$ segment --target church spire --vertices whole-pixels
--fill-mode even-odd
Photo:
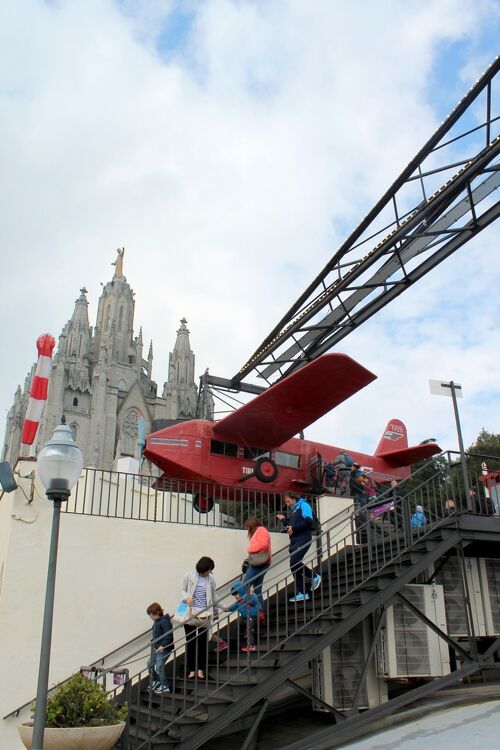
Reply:
[[[134,299],[134,294],[123,274],[123,262],[124,248],[118,248],[116,260],[111,264],[115,266],[114,276],[103,288],[99,301],[96,324],[94,334],[94,352],[97,357],[103,343],[112,355],[114,360],[123,363],[134,361],[140,366],[140,356],[136,351],[138,340],[133,338],[133,325],[135,304]]]
[[[80,358],[89,354],[91,339],[91,333],[88,316],[88,310],[87,289],[83,286],[80,290],[80,295],[75,301],[75,307],[71,318],[66,324],[60,336],[58,350],[58,357],[64,356]]]
[[[169,366],[168,381],[165,385],[164,392],[164,398],[170,399],[171,403],[177,405],[176,417],[193,417],[196,409],[197,388],[194,381],[195,361],[195,356],[190,346],[189,333],[187,326],[187,320],[183,317],[180,321],[181,325],[177,332],[177,337],[173,350],[169,356]]]
[[[152,374],[153,352],[153,343],[151,339],[148,355],[148,359],[147,361],[148,363],[147,368],[148,378],[152,379]]]
[[[180,321],[181,325],[177,332],[177,337],[176,342],[174,346],[174,353],[177,353],[179,355],[182,353],[192,353],[191,350],[189,338],[189,334],[190,332],[187,327],[187,321],[184,316]]]

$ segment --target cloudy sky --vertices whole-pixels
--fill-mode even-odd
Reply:
[[[1,295],[5,335],[0,384],[0,404],[3,417],[36,356],[35,340],[45,330],[58,337],[84,284],[89,292],[91,324],[95,322],[100,283],[110,279],[117,246],[126,247],[124,272],[136,295],[136,333],[142,324],[146,346],[154,340],[154,379],[163,384],[179,318],[187,316],[199,375],[205,368],[222,377],[232,376],[498,53],[500,2],[494,0],[188,0],[6,0],[0,5]],[[470,445],[482,427],[500,433],[500,387],[497,372],[500,337],[497,321],[500,228],[493,225],[342,343],[339,347],[377,374],[378,380],[308,430],[305,436],[370,452],[390,416],[405,420],[412,443],[433,436],[446,448],[457,448],[450,400],[429,395],[428,378],[455,379],[463,384],[464,399],[460,404],[465,443]]]

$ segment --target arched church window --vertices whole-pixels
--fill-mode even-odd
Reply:
[[[70,427],[72,434],[73,439],[76,443],[77,435],[77,430],[78,428],[76,423],[72,423],[70,426]]]
[[[128,387],[126,382],[123,378],[118,381],[117,386],[118,390],[126,392],[128,389]]]
[[[76,396],[73,398],[73,402],[72,402],[74,407],[77,407],[78,405],[78,398]]]
[[[106,322],[106,330],[109,330],[110,326],[111,318],[111,308],[110,304],[108,304],[106,310],[106,316],[105,314]]]
[[[123,306],[120,306],[119,311],[118,319],[117,330],[120,331],[122,330],[123,310]]]

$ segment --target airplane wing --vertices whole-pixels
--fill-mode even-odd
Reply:
[[[427,443],[422,445],[418,445],[380,454],[377,456],[395,467],[409,466],[414,463],[421,461],[434,455],[441,452],[441,448],[435,443]]]
[[[213,431],[221,437],[253,447],[270,449],[280,445],[375,379],[375,375],[347,355],[334,353],[324,355],[296,371],[214,425]]]

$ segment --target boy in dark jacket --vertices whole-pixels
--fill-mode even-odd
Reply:
[[[256,594],[250,592],[246,583],[240,581],[233,584],[231,588],[231,594],[235,597],[236,601],[224,609],[231,612],[237,611],[240,618],[240,625],[246,625],[246,631],[247,643],[241,648],[242,652],[254,652],[256,649],[254,635],[254,631],[260,609],[260,604],[259,599]]]
[[[170,689],[166,675],[165,663],[169,655],[173,649],[173,634],[171,621],[169,615],[164,613],[161,606],[158,602],[154,602],[148,606],[146,612],[153,621],[152,629],[151,648],[151,654],[148,660],[148,667],[150,679],[150,689],[156,694],[169,693]]]

